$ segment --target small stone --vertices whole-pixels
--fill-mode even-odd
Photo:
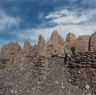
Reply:
[[[67,95],[71,95],[71,92],[68,92]]]
[[[0,95],[2,95],[2,92],[0,92]]]
[[[69,76],[65,76],[68,78],[69,78]]]
[[[46,77],[46,76],[44,76],[43,78],[45,81]]]
[[[58,84],[60,82],[57,81],[54,83]]]
[[[91,86],[87,85],[84,87],[88,90],[90,87]]]
[[[49,71],[50,71],[50,69],[46,69]]]
[[[49,67],[52,67],[54,65],[50,64]]]
[[[40,61],[42,63],[45,61],[42,61],[44,60]]]
[[[9,92],[12,94],[15,92],[12,90]]]
[[[80,70],[79,72],[78,70],[78,74],[81,74]]]
[[[47,74],[45,73],[47,72],[43,71],[44,74]]]
[[[93,95],[90,93],[86,94],[89,95]]]
[[[70,82],[71,82],[71,79],[67,80]]]
[[[62,82],[61,85],[62,83],[61,88],[65,88]]]
[[[37,90],[36,89],[36,87],[32,88],[33,91]]]
[[[17,93],[17,90],[15,90],[15,93]]]
[[[80,89],[78,88],[80,87],[76,86],[77,89]]]
[[[60,53],[58,56],[59,57],[61,57]]]
[[[37,84],[40,84],[39,80],[38,82],[37,80]]]

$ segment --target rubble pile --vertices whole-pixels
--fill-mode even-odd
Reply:
[[[74,54],[70,57],[68,58],[68,62],[66,63],[70,66],[68,67],[75,68],[85,68],[89,67],[96,68],[96,51],[92,52],[80,52],[76,54]]]
[[[92,52],[80,52],[76,54],[74,54],[70,57],[68,57],[68,61],[67,62],[69,68],[68,72],[69,70],[69,77],[70,81],[68,82],[72,83],[72,84],[77,86],[83,90],[88,90],[92,91],[90,92],[94,94],[91,95],[96,95],[95,88],[96,90],[96,51]]]
[[[80,88],[84,91],[84,90],[88,90],[92,92],[90,93],[95,93],[91,95],[96,95],[96,69],[94,68],[69,68],[69,77],[67,77],[71,80],[69,82],[74,85],[78,86]]]

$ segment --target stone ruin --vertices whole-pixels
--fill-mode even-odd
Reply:
[[[76,36],[72,33],[68,33],[68,34],[65,41],[64,41],[63,37],[60,36],[62,35],[59,35],[58,31],[53,31],[52,35],[51,36],[51,37],[47,43],[46,42],[43,36],[41,34],[38,39],[38,44],[33,46],[27,41],[25,41],[24,46],[22,49],[18,44],[19,43],[13,42],[9,43],[3,46],[2,45],[0,56],[0,63],[5,63],[9,60],[11,60],[11,63],[14,63],[13,58],[14,55],[19,55],[17,54],[22,52],[26,54],[28,55],[26,56],[32,56],[33,52],[36,55],[48,57],[55,57],[53,56],[61,57],[65,57],[65,53],[66,54],[70,53],[67,51],[70,51],[71,57],[72,58],[68,58],[67,63],[70,65],[68,66],[77,67],[84,67],[89,66],[87,67],[93,66],[91,67],[96,67],[96,37],[96,32],[91,35],[86,35],[80,36],[76,38]],[[82,63],[81,61],[82,59]]]
[[[70,68],[84,68],[89,67],[96,68],[96,51],[92,52],[79,52],[78,54],[74,54],[69,58],[68,59],[67,64],[68,64]]]

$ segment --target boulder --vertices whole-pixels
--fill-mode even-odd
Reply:
[[[64,40],[59,34],[57,31],[54,31],[51,36],[50,40],[48,41],[47,48],[47,52],[49,55],[50,56],[63,56],[64,52]]]
[[[84,36],[80,36],[76,39],[74,47],[75,47],[75,51],[76,53],[79,52],[85,52],[89,51],[89,35],[82,35]]]
[[[45,55],[46,51],[46,43],[44,38],[41,34],[38,39],[38,51],[40,55]]]
[[[10,60],[12,63],[14,55],[18,53],[21,49],[21,47],[17,44],[19,43],[13,42],[7,44],[3,46],[2,45],[1,52],[1,59]]]
[[[96,32],[92,34],[90,38],[90,46],[89,47],[90,51],[96,51]]]

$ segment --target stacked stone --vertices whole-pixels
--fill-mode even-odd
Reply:
[[[75,54],[68,58],[67,63],[69,66],[69,67],[76,68],[84,68],[89,67],[96,68],[96,51],[92,52],[80,52],[77,54]]]

